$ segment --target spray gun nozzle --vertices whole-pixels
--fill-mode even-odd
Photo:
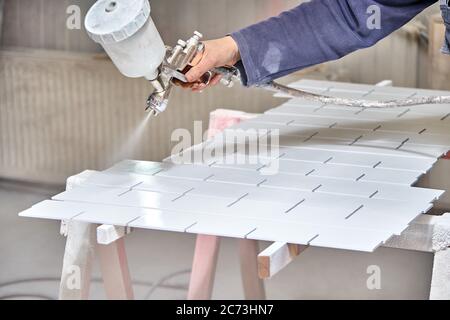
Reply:
[[[147,112],[152,114],[153,115],[157,115],[165,111],[167,107],[168,103],[167,92],[156,92],[152,94],[148,98],[147,102],[147,106],[145,110]]]

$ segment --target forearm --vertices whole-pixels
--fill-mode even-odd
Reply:
[[[263,83],[309,66],[337,59],[349,53],[359,49],[371,46],[403,25],[428,6],[434,3],[434,0],[312,0],[278,16],[241,30],[232,34],[239,47],[241,57],[245,72],[246,85]],[[370,15],[366,10],[373,5],[379,6],[381,13],[381,29],[368,28],[367,22]]]

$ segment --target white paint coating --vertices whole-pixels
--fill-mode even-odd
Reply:
[[[441,195],[443,191],[411,187],[413,183],[436,162],[436,158],[450,149],[450,123],[445,116],[449,113],[448,106],[434,106],[427,116],[420,110],[358,110],[336,106],[322,106],[295,98],[261,116],[230,128],[229,132],[243,129],[280,130],[279,173],[266,177],[258,171],[258,165],[224,165],[219,163],[197,164],[174,165],[169,158],[163,163],[136,161],[124,161],[102,173],[92,172],[79,176],[80,187],[65,192],[22,213],[28,217],[77,221],[140,228],[284,242],[351,250],[372,251],[394,235],[399,235],[411,221],[431,207],[431,203]],[[417,89],[377,88],[372,86],[308,81],[301,81],[299,88],[342,96],[366,96],[371,99],[426,94]],[[269,165],[278,159],[263,155],[262,164]],[[209,149],[222,142],[217,138],[208,142]]]

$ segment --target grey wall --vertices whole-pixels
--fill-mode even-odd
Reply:
[[[4,23],[1,41],[2,46],[20,47],[83,52],[99,52],[100,50],[96,44],[89,40],[84,30],[67,30],[66,25],[67,16],[66,11],[71,4],[80,6],[83,15],[87,12],[88,8],[96,1],[90,0],[5,0],[4,13]]]
[[[185,38],[190,36],[195,29],[203,32],[206,37],[210,38],[222,36],[232,31],[281,12],[282,10],[293,6],[300,2],[293,0],[176,0],[151,0],[152,16],[162,36],[168,45],[176,42],[179,38]],[[5,0],[5,16],[3,38],[1,44],[5,46],[24,47],[83,52],[98,52],[99,48],[89,40],[84,31],[70,30],[66,29],[67,9],[68,5],[78,5],[81,9],[83,17],[95,0]]]

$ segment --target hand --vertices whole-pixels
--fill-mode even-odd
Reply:
[[[217,75],[213,76],[208,85],[201,83],[201,77],[206,73],[216,67],[229,66],[235,65],[240,59],[239,49],[237,44],[231,36],[228,36],[223,38],[204,42],[205,48],[203,52],[196,55],[192,63],[193,67],[186,73],[186,77],[189,82],[189,86],[194,92],[198,92],[202,91],[209,86],[214,86],[220,82],[222,75]]]

